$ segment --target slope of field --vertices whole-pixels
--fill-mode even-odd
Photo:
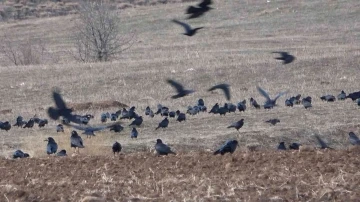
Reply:
[[[235,103],[253,97],[261,104],[265,100],[256,90],[257,85],[262,86],[273,98],[278,92],[289,90],[288,94],[278,100],[278,106],[271,110],[257,110],[250,107],[243,113],[236,112],[222,117],[205,113],[189,117],[185,123],[178,123],[172,118],[167,129],[154,130],[163,117],[144,118],[144,123],[139,129],[139,139],[130,139],[129,121],[124,121],[125,130],[119,134],[106,131],[99,132],[91,139],[84,138],[85,148],[78,157],[44,159],[46,146],[45,138],[51,136],[59,145],[59,149],[65,149],[71,154],[69,139],[71,129],[67,127],[65,133],[56,133],[55,126],[59,123],[51,120],[45,128],[22,129],[13,127],[9,132],[0,131],[1,150],[0,155],[8,158],[16,148],[28,152],[32,158],[18,161],[1,160],[1,191],[4,197],[0,200],[40,201],[77,200],[100,190],[100,194],[114,201],[139,198],[154,201],[176,199],[200,200],[206,198],[210,200],[242,199],[248,201],[289,200],[326,200],[347,201],[356,199],[358,156],[357,150],[349,152],[348,132],[352,131],[359,135],[359,110],[357,105],[350,100],[327,103],[321,101],[319,97],[326,94],[338,94],[342,89],[348,93],[359,90],[360,38],[359,32],[360,2],[355,0],[345,1],[316,0],[312,1],[250,1],[216,0],[213,5],[215,9],[198,19],[186,20],[185,8],[195,3],[171,4],[127,9],[120,13],[123,35],[135,33],[134,45],[122,54],[118,60],[106,63],[77,64],[69,52],[72,48],[71,38],[76,16],[56,17],[0,24],[0,35],[11,35],[16,40],[25,40],[29,38],[41,38],[56,59],[56,63],[30,66],[10,66],[5,57],[1,55],[0,78],[1,112],[0,121],[9,120],[12,124],[19,114],[27,120],[35,115],[47,119],[46,108],[54,105],[51,96],[52,87],[59,86],[66,102],[77,103],[98,102],[113,100],[135,107],[142,116],[147,105],[154,110],[159,102],[173,110],[185,111],[187,106],[196,104],[197,99],[203,98],[208,108],[217,103],[223,105],[226,101],[221,92],[210,93],[206,91],[210,86],[224,82],[231,84],[231,102]],[[319,146],[313,135],[318,135],[338,151],[314,152],[299,154],[273,152],[280,141],[297,142],[312,148]],[[213,157],[208,153],[230,138],[238,138],[239,148],[234,156]],[[169,98],[175,91],[164,81],[168,78],[178,80],[188,88],[197,90],[192,95],[176,100]],[[313,97],[313,108],[306,111],[301,105],[290,108],[284,106],[285,98],[298,94]],[[180,155],[163,158],[151,157],[157,137],[169,145]],[[170,21],[174,18],[186,21],[194,27],[205,26],[196,36],[188,37],[182,35],[183,29]],[[287,66],[274,59],[277,55],[271,52],[281,50],[288,51],[296,56],[296,60]],[[75,112],[80,114],[91,113],[96,117],[90,121],[91,126],[100,124],[100,114],[105,111],[114,112],[119,108],[103,108]],[[114,159],[110,159],[110,148],[116,140],[123,145],[123,156]],[[241,118],[245,118],[245,125],[239,132],[225,127]],[[276,117],[282,121],[274,127],[263,121]],[[256,153],[247,153],[248,148],[256,148]],[[51,175],[63,180],[52,181]]]

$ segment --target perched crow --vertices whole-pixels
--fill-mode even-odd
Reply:
[[[278,150],[286,150],[286,147],[284,142],[280,142],[278,146]]]
[[[229,90],[230,85],[228,84],[222,83],[224,84],[219,84],[214,86],[209,89],[208,90],[208,91],[212,91],[217,89],[221,89],[224,93],[227,100],[230,100],[231,97],[230,92],[230,88]]]
[[[25,125],[23,128],[31,128],[35,125],[33,124],[35,123],[33,118],[31,118]]]
[[[24,152],[20,150],[16,150],[13,154],[13,159],[20,158],[25,158],[29,157],[29,154],[25,153]]]
[[[217,102],[212,108],[209,113],[212,113],[217,114],[218,113],[219,105]]]
[[[110,128],[110,131],[113,131],[117,133],[121,132],[124,128],[125,127],[123,127],[119,124],[114,124],[116,125],[112,125]]]
[[[145,115],[148,116],[150,115],[151,110],[149,106],[147,106],[145,110]]]
[[[108,113],[102,113],[101,116],[101,122],[104,123],[107,121],[108,117],[108,114],[107,116]]]
[[[186,116],[183,112],[182,114],[178,109],[176,112],[177,117],[177,121],[182,122],[182,121],[186,121]]]
[[[302,103],[305,109],[310,108],[312,107],[312,103],[310,102],[312,102],[312,98],[309,96],[307,97],[306,97],[302,99]]]
[[[281,54],[281,57],[278,57],[274,59],[281,60],[283,61],[283,64],[288,64],[294,61],[295,59],[295,57],[294,56],[289,54],[290,53],[284,52],[271,52],[273,53],[277,53]]]
[[[244,124],[244,119],[242,119],[238,121],[234,123],[233,123],[229,126],[226,128],[234,128],[238,131],[239,131],[240,127],[241,129]]]
[[[349,135],[349,140],[352,145],[360,145],[360,140],[356,134],[352,132],[350,132]]]
[[[238,103],[237,106],[238,109],[241,113],[241,111],[245,112],[246,108],[246,100],[244,99],[243,101]]]
[[[18,116],[16,120],[16,122],[13,126],[21,127],[28,122],[24,121],[22,116]]]
[[[353,100],[351,101],[356,101],[359,97],[360,99],[360,91],[352,93],[351,93],[345,97],[347,98],[351,98]]]
[[[276,99],[271,99],[267,92],[263,90],[263,89],[258,86],[257,85],[257,89],[261,95],[263,95],[266,99],[265,104],[264,102],[264,107],[265,109],[274,108],[272,107],[276,106],[276,100],[281,96],[287,93],[287,90],[286,92],[282,92],[278,94],[275,98]]]
[[[324,95],[326,96],[321,96],[320,98],[322,101],[333,102],[336,100],[335,96],[331,95]]]
[[[218,114],[220,114],[220,116],[223,115],[225,116],[227,112],[228,113],[229,112],[228,108],[228,104],[226,102],[223,107],[220,107],[217,111]]]
[[[214,9],[208,6],[212,4],[211,0],[203,0],[199,5],[198,3],[198,7],[191,6],[190,5],[186,11],[186,14],[192,14],[187,18],[189,19],[196,18],[201,16],[205,13],[212,9]]]
[[[293,107],[294,103],[294,101],[290,98],[291,99],[286,99],[285,102],[285,106],[292,107]]]
[[[170,111],[169,114],[170,119],[171,118],[175,118],[176,114],[175,111]]]
[[[38,127],[40,128],[46,126],[44,125],[48,124],[48,120],[46,119],[40,119],[38,123]]]
[[[64,129],[62,124],[58,124],[56,128],[56,131],[59,132],[64,132]]]
[[[278,119],[269,119],[271,120],[267,120],[266,122],[272,124],[273,125],[277,125],[275,124],[280,123],[280,120]]]
[[[113,150],[114,155],[114,157],[117,152],[119,154],[121,152],[122,148],[121,144],[116,141],[113,145],[112,148],[112,152]]]
[[[138,134],[138,130],[137,132],[136,128],[133,128],[131,132],[131,138],[137,138]]]
[[[57,150],[58,146],[54,139],[51,137],[47,137],[49,138],[43,141],[48,141],[47,147],[47,151],[46,149],[48,155],[53,154],[55,154]]]
[[[289,149],[292,150],[299,150],[301,145],[302,144],[296,143],[291,143],[293,144],[289,145]]]
[[[140,126],[142,124],[143,120],[142,116],[140,116],[136,118],[135,119],[129,126]]]
[[[5,122],[0,122],[0,129],[2,130],[6,130],[7,131],[11,129],[11,124],[7,121]]]
[[[177,99],[178,98],[183,97],[192,93],[196,91],[192,90],[190,90],[184,89],[184,87],[179,83],[174,81],[174,80],[169,79],[166,81],[176,89],[177,93],[176,95],[172,96],[173,99]]]
[[[62,149],[64,150],[59,151],[56,155],[57,156],[67,156],[66,150]]]
[[[251,97],[250,100],[251,107],[252,106],[256,108],[256,109],[260,109],[260,106],[255,99]]]
[[[155,145],[155,149],[158,155],[162,155],[175,154],[176,156],[176,153],[172,151],[170,147],[167,145],[163,143],[161,139],[157,139],[157,141]]]
[[[183,33],[183,35],[190,36],[190,37],[196,34],[197,30],[199,30],[203,28],[204,27],[200,27],[192,29],[189,24],[187,24],[183,22],[179,21],[175,19],[173,19],[172,22],[173,22],[180,25],[185,29],[185,33]]]
[[[224,155],[226,153],[230,153],[232,154],[236,149],[238,145],[238,141],[236,140],[230,140],[228,141],[212,154],[216,155],[219,154]]]
[[[79,153],[79,147],[80,148],[84,148],[83,141],[81,137],[80,137],[76,131],[73,131],[72,130],[70,139],[71,145],[70,145],[72,149],[73,147],[76,153],[76,148],[78,148],[78,149],[77,149]]]
[[[320,145],[320,149],[334,149],[330,147],[329,147],[326,142],[325,142],[317,135],[315,135],[315,137]]]
[[[169,121],[167,118],[167,117],[161,121],[158,125],[158,127],[154,130],[156,130],[161,127],[162,128],[164,128],[168,127]]]
[[[237,108],[234,104],[230,103],[227,103],[228,112],[230,113],[233,112],[235,113]]]
[[[342,90],[341,92],[337,97],[338,100],[345,100],[346,98],[346,93]]]
[[[197,102],[197,106],[205,106],[204,100],[200,98]]]
[[[135,111],[135,107],[134,106],[130,108],[128,112],[124,107],[124,109],[121,115],[122,115],[120,119],[130,119],[138,117],[138,116]]]

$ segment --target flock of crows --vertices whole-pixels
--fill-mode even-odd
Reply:
[[[75,129],[84,131],[83,134],[90,138],[95,135],[94,132],[106,129],[116,132],[121,132],[124,128],[117,119],[126,119],[133,120],[129,126],[133,127],[131,133],[131,138],[137,138],[138,134],[136,127],[140,126],[143,122],[143,117],[138,115],[135,111],[135,107],[132,107],[128,110],[124,108],[114,113],[103,113],[100,118],[102,123],[106,123],[108,119],[116,123],[95,127],[89,126],[88,122],[95,117],[90,114],[82,115],[73,114],[73,109],[67,107],[58,90],[53,90],[53,97],[56,107],[51,107],[47,110],[49,117],[53,120],[59,120],[62,116],[62,124],[57,125],[56,132],[64,132],[64,125],[71,127]],[[155,129],[163,128],[167,128],[169,123],[169,118],[174,118],[179,122],[186,121],[186,114],[195,115],[199,113],[208,111],[203,99],[199,99],[195,106],[189,106],[186,112],[172,111],[167,107],[160,104],[157,107],[157,111],[154,113],[149,106],[145,110],[145,115],[151,117],[159,114],[164,118]],[[217,102],[208,113],[223,115],[236,111],[245,112],[247,102],[244,100],[236,104],[226,103],[221,107]],[[190,15],[187,19],[198,18],[214,8],[208,6],[212,4],[211,0],[204,0],[196,6],[189,6],[185,13]],[[360,91],[348,94],[342,91],[337,97],[330,95],[324,95],[319,99],[329,102],[333,102],[336,100],[344,100],[349,97],[360,106]],[[301,99],[301,94],[288,98],[285,102],[285,106],[292,107],[295,105],[303,105],[306,110],[312,107],[312,98],[308,96]],[[48,119],[42,119],[34,117],[28,121],[24,121],[20,115],[13,126],[28,128],[32,128],[36,122],[40,128],[48,124]],[[257,85],[257,90],[266,100],[262,107],[265,109],[270,109],[277,106],[276,102],[278,98],[288,93],[288,91],[280,92],[273,100],[266,91]],[[177,93],[171,97],[175,99],[186,96],[195,92],[193,89],[187,89],[181,84],[168,78],[167,83],[171,85]],[[47,141],[46,151],[49,155],[54,154],[57,156],[67,156],[66,150],[61,150],[58,152],[58,145],[53,137],[49,137],[44,141]],[[233,153],[236,149],[238,145],[238,141],[232,139],[227,141],[213,153],[218,154]],[[75,149],[75,153],[78,153],[80,148],[84,148],[83,138],[73,129],[70,136],[71,147]],[[156,139],[155,149],[158,155],[162,155],[175,154],[168,145],[164,144],[161,139]],[[183,22],[174,19],[171,21],[184,27],[185,31],[184,35],[191,36],[195,35],[197,31],[204,27],[191,28],[191,26]],[[227,100],[230,101],[230,85],[223,83],[209,88],[208,91],[213,91],[218,89],[222,90]],[[274,59],[283,60],[283,64],[289,64],[295,60],[294,56],[286,52],[273,52],[282,55]],[[360,145],[360,140],[355,133],[350,132],[349,137],[350,143],[354,145]],[[228,126],[228,128],[235,128],[238,132],[244,124],[244,118]],[[13,154],[13,158],[24,158],[29,157],[29,154],[17,149]],[[115,142],[112,147],[114,155],[122,151],[122,147],[119,142]],[[11,129],[11,124],[8,121],[4,122],[0,122],[0,129],[7,131]],[[316,137],[321,149],[330,148],[317,134]],[[250,106],[260,110],[261,106],[251,96],[250,101]],[[301,144],[297,143],[293,143],[289,145],[289,149],[298,150]],[[284,142],[279,142],[278,150],[287,150],[286,146]],[[277,119],[271,119],[265,122],[275,125],[281,120]]]

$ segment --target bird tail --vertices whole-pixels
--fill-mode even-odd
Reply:
[[[212,154],[216,155],[221,153],[221,151],[219,150],[216,151]]]
[[[161,128],[159,126],[154,130],[158,130],[156,129]]]
[[[235,127],[231,125],[226,128],[230,128]]]

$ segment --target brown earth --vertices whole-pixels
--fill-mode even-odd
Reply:
[[[114,157],[110,155],[110,148],[108,156],[89,156],[55,157],[13,160],[5,159],[0,159],[0,201],[162,201],[303,201],[357,201],[360,197],[359,185],[360,181],[360,174],[358,170],[360,162],[359,154],[360,148],[352,148],[347,150],[331,151],[319,151],[283,152],[274,151],[260,152],[244,152],[239,150],[232,155],[214,156],[210,153],[204,152],[185,153],[174,156],[158,157],[150,153],[140,153],[124,154]]]

